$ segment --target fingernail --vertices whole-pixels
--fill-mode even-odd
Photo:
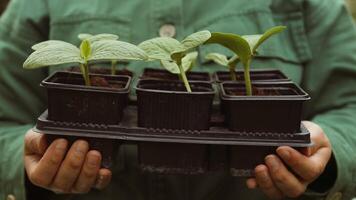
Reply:
[[[62,140],[58,140],[56,145],[55,150],[57,153],[63,153],[66,149],[67,144],[65,140],[61,139]]]
[[[277,171],[279,167],[279,163],[278,162],[274,157],[270,156],[268,156],[266,161],[268,166],[270,167],[272,171]]]
[[[86,150],[87,146],[87,143],[84,141],[78,141],[78,142],[75,149],[75,153],[80,156],[84,154]]]
[[[288,160],[290,159],[290,152],[286,150],[283,150],[279,152],[279,154],[283,159],[287,161]]]
[[[90,156],[89,156],[88,160],[88,164],[94,167],[98,165],[99,161],[99,157],[95,155],[96,156],[92,155]]]

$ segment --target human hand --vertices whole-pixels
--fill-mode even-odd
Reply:
[[[76,140],[70,148],[66,139],[56,139],[48,146],[45,136],[42,134],[29,130],[25,137],[25,144],[24,159],[25,167],[29,180],[35,185],[52,191],[56,193],[70,194],[87,193],[93,188],[102,189],[108,185],[111,179],[111,171],[104,168],[100,169],[101,163],[101,156],[100,152],[93,150],[89,150],[89,146],[87,142],[83,140]]]
[[[310,132],[311,136],[311,140],[314,144],[314,146],[308,148],[305,155],[290,147],[285,146],[279,147],[276,151],[278,155],[268,155],[265,159],[265,164],[258,165],[255,169],[255,177],[251,178],[246,181],[247,187],[251,189],[259,188],[261,190],[271,199],[281,199],[287,197],[294,198],[303,194],[306,190],[307,186],[315,180],[321,175],[330,159],[332,150],[330,142],[320,126],[310,121],[302,122]],[[293,173],[286,168],[289,166]]]

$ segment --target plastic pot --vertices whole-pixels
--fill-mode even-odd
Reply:
[[[48,115],[49,119],[56,121],[76,122],[81,123],[106,124],[117,124],[121,121],[123,110],[127,104],[129,89],[131,78],[128,76],[94,75],[90,75],[91,80],[97,80],[98,84],[108,84],[104,87],[88,86],[84,86],[84,81],[80,73],[64,72],[57,72],[44,80],[40,85],[46,88],[48,96]]]
[[[300,130],[300,126],[303,103],[311,98],[303,90],[292,82],[275,82],[277,83],[265,82],[253,83],[253,96],[245,96],[245,83],[231,82],[225,82],[220,84],[220,95],[223,112],[225,116],[225,121],[229,129],[233,131],[246,132],[261,132],[284,133],[295,133]]]
[[[176,81],[172,82],[159,80],[140,80],[137,86],[136,90],[138,102],[138,126],[147,128],[193,130],[204,130],[209,129],[210,118],[212,107],[212,103],[214,95],[214,90],[211,83],[203,82],[197,82],[191,83],[192,93],[186,92],[183,84]],[[173,173],[196,174],[205,172],[207,168],[208,146],[206,145],[167,143],[140,143],[139,152],[141,169],[145,171],[167,173]]]

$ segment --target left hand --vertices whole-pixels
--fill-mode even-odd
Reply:
[[[265,159],[265,164],[258,165],[255,169],[255,177],[251,178],[246,181],[247,187],[251,189],[259,188],[261,190],[271,199],[281,199],[286,197],[295,198],[303,194],[306,190],[307,186],[319,177],[323,172],[331,156],[332,149],[329,140],[319,125],[309,121],[302,122],[310,132],[311,136],[311,140],[315,145],[307,149],[306,155],[305,155],[290,147],[286,146],[279,147],[276,151],[278,155],[268,155]],[[293,171],[294,173],[288,170],[285,164],[289,166]]]

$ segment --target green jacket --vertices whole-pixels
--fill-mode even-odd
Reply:
[[[34,125],[37,117],[46,109],[46,96],[39,84],[53,69],[44,69],[28,71],[22,69],[22,64],[31,51],[30,47],[37,42],[49,39],[58,39],[78,44],[77,34],[84,32],[95,34],[104,32],[118,34],[122,40],[137,43],[156,36],[165,31],[164,24],[173,24],[178,40],[195,31],[206,29],[212,31],[232,32],[242,34],[253,34],[260,33],[275,25],[287,25],[288,30],[261,47],[258,58],[252,63],[252,68],[279,68],[303,87],[313,98],[305,107],[305,119],[311,120],[322,126],[332,143],[337,172],[333,172],[332,167],[323,174],[301,199],[351,199],[356,193],[356,31],[341,0],[227,0],[223,1],[211,0],[97,0],[74,1],[70,0],[12,0],[8,9],[0,19],[0,200],[12,196],[19,200],[25,199],[25,176],[22,158],[23,146],[23,137],[26,131]],[[113,180],[109,188],[101,192],[93,191],[86,195],[74,196],[52,196],[47,198],[56,199],[149,199],[155,200],[164,199],[264,199],[263,194],[257,190],[247,190],[243,179],[233,178],[225,174],[217,174],[188,177],[139,174],[137,168],[137,148],[132,145],[121,146],[114,163]],[[220,47],[211,45],[199,48],[200,56],[198,71],[226,70],[205,61],[203,56],[210,52],[229,53]],[[132,62],[128,67],[139,75],[144,67],[154,67],[155,63]],[[332,179],[332,175],[336,175],[336,179]]]

